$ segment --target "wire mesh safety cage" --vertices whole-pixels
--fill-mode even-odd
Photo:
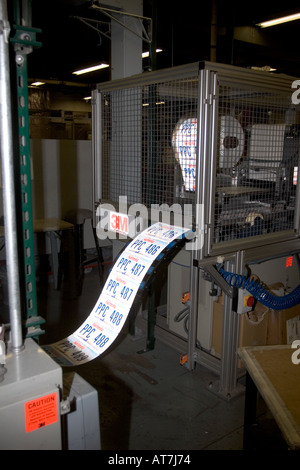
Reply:
[[[299,115],[291,105],[291,94],[267,89],[259,90],[255,87],[229,86],[220,86],[218,92],[217,168],[216,179],[214,230],[213,242],[215,243],[294,229],[295,219],[297,178],[299,155]]]
[[[98,199],[117,203],[120,196],[126,196],[128,204],[140,203],[148,207],[155,205],[164,205],[174,210],[190,204],[193,208],[197,202],[205,206],[204,224],[208,227],[209,239],[206,243],[212,247],[221,244],[268,234],[295,231],[298,217],[297,191],[300,133],[300,120],[299,109],[291,103],[291,80],[280,81],[262,74],[235,67],[206,63],[192,67],[179,74],[170,68],[162,75],[151,72],[131,80],[125,79],[99,86],[101,105],[101,195]],[[206,114],[207,105],[214,109]]]
[[[190,203],[194,200],[195,188],[195,161],[189,168],[189,173],[182,163],[182,159],[191,159],[191,151],[194,155],[196,148],[196,126],[191,125],[197,113],[198,76],[167,81],[102,93],[102,197],[107,200],[118,201],[119,196],[126,195],[128,204],[141,203],[148,207],[154,204],[171,206],[175,203],[182,204]],[[181,132],[181,138],[177,137],[176,131]],[[192,151],[189,145],[191,141],[193,146]],[[186,138],[183,143],[183,133]]]

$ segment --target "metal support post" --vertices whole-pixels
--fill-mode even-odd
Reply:
[[[26,301],[25,307],[27,319],[37,318],[36,282],[35,273],[34,240],[32,206],[31,175],[30,148],[28,97],[27,56],[32,50],[33,47],[40,47],[41,43],[35,41],[35,34],[41,30],[31,28],[31,19],[30,14],[31,10],[29,1],[23,1],[16,13],[16,21],[23,26],[14,26],[16,33],[11,42],[14,46],[15,54],[16,72],[17,99],[19,146],[19,162],[20,174],[22,222],[23,238],[24,268],[25,289]],[[38,336],[42,331],[38,328],[36,331]],[[43,318],[40,323],[44,323]]]
[[[188,343],[188,355],[187,359],[186,366],[189,370],[193,370],[195,366],[195,352],[197,336],[197,326],[198,304],[198,299],[199,277],[199,268],[192,265],[191,268],[190,281],[191,301],[191,305],[189,311],[189,320]],[[193,261],[193,255],[192,258]]]
[[[224,294],[223,324],[222,348],[221,359],[221,369],[219,393],[223,395],[227,398],[231,398],[236,387],[237,379],[237,355],[239,324],[239,315],[235,312],[232,311],[232,300],[233,299]]]
[[[237,355],[237,351],[239,343],[240,315],[232,310],[232,300],[235,294],[234,290],[231,296],[224,294],[223,322],[222,339],[221,364],[219,383],[212,386],[212,391],[214,391],[223,398],[229,400],[244,392],[244,387],[237,383],[238,375],[238,370],[237,363],[238,359]],[[241,258],[237,252],[235,264],[231,261],[227,261],[225,269],[231,272],[240,272]]]
[[[10,68],[9,63],[9,39],[10,27],[8,22],[6,0],[0,0],[0,114],[0,131],[1,136],[0,140],[3,183],[3,196],[5,231],[5,239],[7,263],[8,291],[10,311],[11,337],[11,347],[13,351],[17,353],[23,349],[22,322],[20,279],[19,267],[17,227],[16,198],[14,168],[14,151],[12,130],[10,76],[9,72]]]

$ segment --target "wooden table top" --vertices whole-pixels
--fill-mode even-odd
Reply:
[[[289,345],[276,345],[274,346],[267,346],[245,347],[239,348],[238,354],[255,384],[259,392],[272,413],[287,443],[291,449],[300,449],[300,364],[294,364],[292,360],[292,355],[296,351]]]
[[[57,231],[71,229],[75,226],[74,225],[70,223],[60,219],[54,218],[46,218],[44,219],[35,219],[33,222],[33,228],[34,232],[40,232]]]
[[[35,219],[33,222],[33,231],[36,232],[44,232],[57,231],[71,229],[75,226],[74,225],[70,223],[60,219],[56,218],[46,218],[44,219]],[[0,236],[3,237],[5,236],[4,226],[0,226]]]

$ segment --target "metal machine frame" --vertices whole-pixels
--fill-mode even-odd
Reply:
[[[291,102],[293,78],[279,75],[268,75],[264,73],[221,64],[202,62],[143,74],[124,79],[99,84],[93,95],[93,138],[95,226],[99,221],[95,210],[108,202],[116,205],[118,197],[128,190],[129,204],[162,204],[165,193],[162,180],[152,181],[154,192],[143,194],[143,187],[148,185],[153,170],[158,175],[159,142],[160,132],[164,132],[164,122],[160,123],[161,128],[156,129],[155,101],[163,95],[177,98],[181,93],[193,103],[193,111],[182,107],[183,117],[193,117],[197,119],[197,140],[195,156],[195,192],[185,191],[178,198],[175,190],[173,201],[182,205],[190,201],[193,206],[191,225],[200,241],[199,249],[191,251],[190,286],[191,302],[186,366],[191,370],[198,362],[220,375],[218,391],[222,396],[229,397],[235,394],[237,389],[237,350],[239,338],[239,315],[232,311],[234,288],[228,284],[215,268],[221,262],[227,271],[243,275],[248,264],[300,253],[299,184],[294,189],[293,196],[280,208],[278,192],[273,184],[272,189],[277,198],[275,203],[270,199],[264,200],[261,194],[267,187],[256,185],[263,200],[251,201],[256,207],[268,206],[271,219],[283,220],[283,224],[275,230],[267,230],[238,237],[234,236],[219,240],[217,235],[218,168],[225,169],[224,177],[229,178],[230,189],[241,182],[232,173],[232,169],[239,170],[239,162],[235,161],[229,171],[221,158],[220,133],[221,102],[227,100],[229,113],[237,113],[234,100],[239,99],[247,106],[263,106],[265,115],[261,122],[271,124],[270,129],[277,125],[276,119],[289,126],[287,115],[292,112],[294,121],[299,122],[299,109]],[[199,278],[204,271],[225,294],[223,317],[223,343],[221,361],[197,347],[197,329]],[[147,181],[142,174],[141,156],[143,149],[140,138],[142,131],[147,135],[147,147],[145,159],[147,166]],[[148,126],[146,131],[142,123],[143,117],[141,109],[144,89],[146,89],[150,107],[147,117]],[[194,86],[186,89],[174,87],[176,81],[184,83],[193,82]],[[244,177],[241,193],[249,191],[249,185]],[[247,172],[247,155],[243,154],[243,171]],[[136,101],[128,116],[127,111],[132,102],[130,96]],[[118,144],[124,153],[116,157]],[[108,117],[105,108],[113,103]],[[121,167],[126,162],[130,162],[123,173]],[[135,132],[130,121],[134,114]],[[269,152],[266,159],[271,160],[273,154]],[[132,186],[138,187],[137,197]],[[114,127],[108,130],[110,119]],[[133,149],[135,138],[139,144]],[[242,197],[242,204],[250,202]],[[113,191],[109,186],[113,178]],[[269,143],[272,137],[264,137]],[[159,135],[155,142],[155,132]],[[287,180],[285,172],[282,180]],[[268,105],[271,110],[268,115]],[[198,207],[204,208],[199,212]]]

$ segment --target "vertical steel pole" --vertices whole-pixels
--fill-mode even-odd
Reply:
[[[190,283],[191,303],[189,313],[189,319],[188,342],[188,357],[186,366],[188,370],[192,371],[195,367],[195,353],[197,337],[198,304],[199,280],[199,268],[193,265],[193,260],[197,256],[193,250],[191,258],[190,279]]]
[[[232,311],[232,299],[225,295],[224,294],[223,324],[222,341],[222,350],[221,355],[222,359],[221,363],[220,386],[219,393],[228,399],[232,398],[237,392],[237,352],[239,341],[240,315]],[[234,265],[231,261],[227,261],[225,269],[230,272],[236,272],[239,273],[239,267],[235,267],[236,270],[234,271]]]
[[[9,64],[9,39],[10,27],[8,21],[6,0],[0,0],[0,141],[3,187],[3,198],[5,229],[5,239],[7,266],[8,290],[10,312],[11,336],[11,344],[12,350],[16,353],[20,351],[23,347],[21,302],[20,279],[19,269],[17,227],[16,200],[16,196],[14,180],[14,163],[13,140],[11,109],[11,98]]]

